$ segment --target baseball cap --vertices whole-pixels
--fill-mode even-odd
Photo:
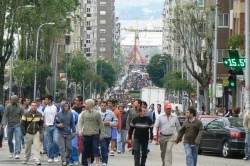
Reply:
[[[164,106],[164,108],[172,109],[171,103],[165,103]]]

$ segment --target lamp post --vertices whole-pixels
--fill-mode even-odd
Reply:
[[[100,75],[102,75],[102,66],[103,64],[109,62],[107,60],[101,63],[101,68]],[[100,88],[99,90],[100,92],[100,95],[101,97],[101,83],[99,88]]]
[[[9,83],[9,98],[11,97],[12,89],[12,74],[13,76],[12,69],[13,63],[14,47],[14,43],[13,41],[12,52],[11,50],[10,61],[10,68]],[[12,30],[13,28],[13,32],[14,32],[14,28],[15,28],[14,23],[14,16],[16,11],[21,8],[31,8],[36,6],[33,5],[27,5],[23,6],[20,6],[15,9],[14,9],[11,21],[11,25],[13,26]],[[14,38],[14,34],[13,34],[12,38]]]
[[[37,64],[38,56],[37,58],[38,54],[38,44],[39,40],[38,42],[39,38],[39,32],[41,28],[45,25],[53,25],[56,23],[50,22],[46,23],[44,23],[40,25],[37,31],[36,38],[36,47],[35,60],[35,64],[36,62],[35,67],[35,71],[34,86],[34,101],[36,97],[36,91],[37,77]]]

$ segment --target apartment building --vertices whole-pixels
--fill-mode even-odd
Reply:
[[[114,53],[114,39],[115,19],[115,8],[114,4],[115,0],[97,0],[97,40],[96,44],[97,52],[97,56],[101,56],[106,57],[110,59],[113,59]]]

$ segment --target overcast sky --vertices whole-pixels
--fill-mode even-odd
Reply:
[[[115,3],[116,12],[116,16],[120,17],[121,22],[123,27],[131,26],[135,26],[136,24],[136,18],[139,17],[139,24],[145,26],[145,23],[151,18],[153,18],[153,24],[156,26],[161,26],[162,24],[162,14],[164,2],[164,0],[116,0]]]

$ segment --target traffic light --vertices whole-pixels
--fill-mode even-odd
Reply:
[[[233,88],[236,87],[236,72],[233,70],[231,70],[229,71],[230,75],[228,78],[229,83],[228,86],[229,88]]]

